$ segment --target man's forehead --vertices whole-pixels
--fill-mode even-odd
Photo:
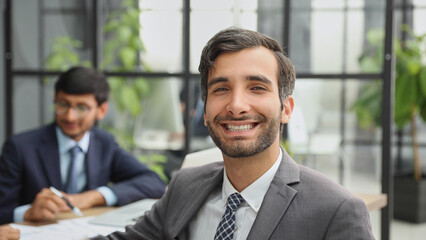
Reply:
[[[84,102],[89,102],[96,101],[96,98],[94,94],[92,93],[76,94],[72,94],[66,93],[62,91],[58,91],[60,92],[56,93],[55,98],[57,100],[75,101]]]

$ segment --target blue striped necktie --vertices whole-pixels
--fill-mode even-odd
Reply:
[[[232,240],[235,229],[235,213],[237,209],[244,200],[244,198],[238,193],[233,193],[228,197],[227,202],[226,210],[218,226],[214,239],[217,240]]]
[[[77,186],[78,180],[78,170],[76,160],[77,155],[81,150],[81,148],[77,145],[76,145],[69,150],[71,158],[70,163],[68,168],[67,179],[65,188],[66,192],[70,194],[74,193],[78,193],[78,184]]]

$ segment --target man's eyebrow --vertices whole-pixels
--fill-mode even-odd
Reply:
[[[262,75],[250,75],[246,77],[246,80],[253,81],[258,81],[264,83],[268,85],[272,85],[272,81],[266,77]]]
[[[258,81],[264,83],[268,85],[272,85],[273,84],[271,80],[266,77],[262,75],[249,75],[244,78],[248,81]],[[208,83],[207,88],[209,88],[214,85],[218,83],[225,82],[229,82],[229,79],[225,77],[218,77],[216,78],[210,79]]]
[[[218,77],[216,78],[210,79],[208,83],[207,88],[209,88],[214,85],[221,82],[229,82],[229,79],[228,79],[224,77]]]

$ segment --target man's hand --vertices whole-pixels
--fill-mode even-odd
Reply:
[[[30,208],[26,211],[24,216],[24,220],[31,221],[55,220],[55,214],[59,212],[69,211],[71,210],[67,205],[64,200],[55,195],[50,189],[45,188],[40,192],[38,193]]]
[[[68,206],[64,200],[57,196],[48,188],[44,188],[41,192],[38,193],[30,208],[26,211],[24,216],[24,220],[28,221],[32,221],[55,220],[55,214],[59,212],[63,212],[72,210]],[[77,207],[81,209],[87,209],[95,206],[99,206],[107,204],[105,200],[101,193],[96,190],[92,190],[77,194],[69,194],[63,193],[64,197],[68,199],[72,205]]]
[[[65,198],[66,198],[75,206],[81,209],[87,209],[96,206],[102,206],[106,204],[106,202],[102,194],[96,190],[92,190],[77,194],[64,194]]]
[[[0,240],[18,240],[20,237],[20,231],[17,229],[13,228],[9,225],[3,225],[1,226],[0,227]]]

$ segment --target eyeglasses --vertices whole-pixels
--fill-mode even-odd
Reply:
[[[62,101],[58,101],[56,102],[55,103],[55,113],[59,115],[63,115],[67,113],[70,108],[74,111],[74,113],[79,119],[83,118],[91,111],[92,107],[89,106],[84,104],[77,104],[76,106],[72,106],[72,108],[69,103]]]

